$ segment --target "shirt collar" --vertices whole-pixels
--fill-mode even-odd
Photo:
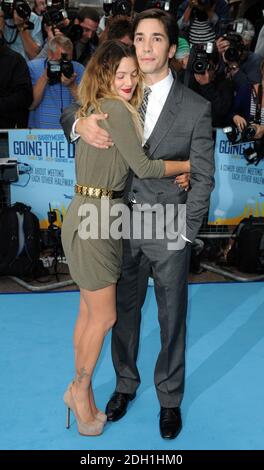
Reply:
[[[157,96],[167,95],[172,85],[174,79],[171,71],[169,68],[169,72],[168,74],[165,78],[158,82],[152,85],[149,85],[150,90],[151,88],[152,95],[152,97],[154,93]]]

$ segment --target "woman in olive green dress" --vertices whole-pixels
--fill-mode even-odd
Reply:
[[[104,112],[108,114],[108,118],[104,123],[115,145],[108,149],[97,149],[87,144],[81,139],[77,142],[76,153],[76,194],[68,209],[62,228],[62,240],[71,275],[80,288],[80,307],[74,333],[75,362],[76,374],[75,380],[70,384],[64,396],[64,400],[68,408],[68,427],[69,425],[70,409],[74,412],[80,434],[87,435],[98,435],[102,432],[107,416],[96,408],[92,388],[92,375],[102,347],[104,337],[116,321],[116,284],[120,276],[122,256],[122,240],[112,236],[111,230],[109,237],[101,236],[106,227],[108,217],[101,217],[102,205],[107,200],[110,212],[116,204],[122,203],[122,195],[130,167],[139,178],[148,178],[168,176],[190,171],[189,162],[180,162],[157,160],[149,160],[143,152],[141,140],[142,131],[137,110],[142,100],[143,81],[140,74],[134,49],[116,41],[107,41],[100,46],[88,64],[83,76],[79,89],[80,108],[78,117],[84,117],[92,113]],[[110,224],[118,217],[109,214]],[[87,211],[90,211],[89,224],[87,222]],[[98,231],[98,237],[90,235]],[[86,230],[89,225],[90,232]]]

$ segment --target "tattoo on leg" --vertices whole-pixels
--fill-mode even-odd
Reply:
[[[90,378],[91,377],[90,374],[87,373],[85,368],[83,367],[78,375],[78,382],[81,384],[84,378],[85,380],[86,378],[86,380]]]

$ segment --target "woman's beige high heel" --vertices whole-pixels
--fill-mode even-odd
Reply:
[[[106,423],[107,419],[107,415],[101,411],[99,410],[95,416],[96,419],[104,424]]]
[[[96,415],[95,414],[95,419],[96,419],[104,424],[106,423],[107,419],[107,415],[100,410],[99,409]],[[73,384],[74,384],[74,380],[68,385],[67,390],[70,391]]]
[[[84,423],[78,415],[75,405],[71,390],[68,389],[65,393],[63,398],[67,408],[66,428],[69,429],[70,427],[70,410],[74,413],[77,424],[79,434],[85,436],[96,436],[102,433],[104,427],[104,423],[100,422],[99,420],[95,419],[89,423]]]

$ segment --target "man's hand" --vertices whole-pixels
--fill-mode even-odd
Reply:
[[[78,99],[78,86],[76,81],[77,75],[78,74],[74,72],[70,78],[67,78],[62,72],[61,77],[61,84],[67,87],[75,100],[77,101]]]
[[[20,28],[24,27],[25,23],[25,20],[18,15],[16,11],[17,10],[14,10],[13,15],[13,21],[15,25],[19,28]]]
[[[243,117],[239,115],[236,115],[233,117],[233,121],[236,126],[240,132],[246,127],[247,123],[245,119]]]
[[[227,62],[226,60],[226,68],[225,66],[226,76],[227,78],[232,79],[240,69],[240,67],[238,63],[236,62]]]
[[[254,139],[259,139],[263,138],[264,134],[264,126],[262,125],[257,124],[253,124],[253,125],[255,128],[256,129],[256,133]]]
[[[62,72],[61,77],[61,82],[64,86],[68,87],[74,84],[75,81],[77,76],[77,73],[73,73],[71,77],[69,78],[67,78]]]
[[[100,127],[98,124],[99,121],[107,119],[108,115],[106,114],[93,114],[86,118],[80,118],[77,123],[75,129],[75,133],[80,135],[83,140],[87,143],[97,148],[106,149],[113,146],[114,144],[108,132]]]
[[[231,46],[230,45],[229,41],[222,37],[221,37],[216,40],[216,44],[219,54],[223,55],[226,50],[227,49]]]
[[[182,174],[177,176],[174,181],[174,184],[178,184],[178,186],[186,191],[190,188],[190,173],[184,173]]]
[[[195,79],[201,86],[209,84],[211,80],[210,75],[208,70],[206,70],[204,74],[199,74],[195,73],[194,75]]]
[[[55,37],[60,36],[64,36],[64,35],[58,28],[51,26],[44,25],[44,28],[47,34],[49,40]]]

